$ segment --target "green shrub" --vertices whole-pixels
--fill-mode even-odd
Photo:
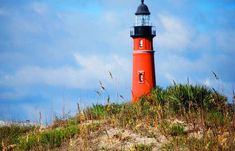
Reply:
[[[169,122],[164,120],[164,122],[163,120],[160,124],[159,122],[158,128],[163,135],[167,136],[169,133],[170,127],[170,123]]]
[[[46,148],[50,148],[59,147],[63,141],[74,136],[75,134],[79,133],[79,127],[75,125],[74,125],[63,128],[58,128],[51,130],[47,130],[41,133],[34,133],[30,134],[27,136],[21,137],[19,140],[19,148],[23,150],[29,150],[33,147],[40,146],[42,146]]]
[[[155,101],[152,101],[151,97],[145,96],[146,97],[142,97],[137,104],[137,106],[142,117],[143,119],[143,117],[147,117],[147,116],[152,118],[153,120],[156,116],[157,118],[157,111],[155,107],[157,106],[152,103]]]
[[[24,135],[28,132],[33,130],[36,127],[34,126],[22,126],[14,124],[13,125],[5,126],[1,126],[0,129],[0,150],[2,150],[2,143],[3,141],[4,145],[6,145],[17,144],[18,142],[18,138],[23,135]]]
[[[172,124],[170,122],[166,121],[161,121],[163,122],[159,123],[158,128],[161,132],[163,134],[166,136],[170,135],[173,136],[177,136],[184,135],[185,133],[185,125],[180,123],[176,123]]]
[[[152,105],[156,105],[155,106],[159,104],[168,110],[165,111],[172,112],[175,114],[192,111],[197,112],[199,109],[205,111],[209,111],[213,110],[218,111],[222,111],[225,107],[227,102],[227,98],[216,91],[205,86],[185,84],[186,85],[180,84],[175,84],[175,85],[167,87],[166,89],[161,89],[163,88],[158,87],[152,91],[150,97],[148,96],[142,97],[139,101],[143,100],[148,102]]]
[[[218,127],[223,126],[225,122],[225,118],[222,112],[216,111],[212,111],[207,113],[206,114],[206,120],[205,122],[208,127],[214,127],[214,126]]]
[[[132,127],[136,125],[137,119],[139,119],[140,115],[139,114],[138,109],[136,104],[124,104],[120,113],[116,118],[117,118],[119,122],[118,122],[120,126],[124,127],[128,126]]]
[[[40,136],[34,135],[30,134],[32,135],[27,135],[19,138],[19,149],[22,150],[30,150],[32,147],[37,146],[38,142],[38,137]]]
[[[76,116],[78,117],[62,119],[58,117],[53,124],[53,125],[41,132],[39,132],[36,128],[32,133],[33,127],[28,127],[30,128],[13,126],[9,127],[0,127],[0,140],[7,144],[18,144],[18,148],[21,150],[33,150],[39,148],[43,150],[49,150],[59,146],[66,141],[75,135],[80,133],[82,137],[87,135],[91,132],[102,130],[102,126],[99,122],[86,125],[88,123],[82,121],[93,119],[101,121],[115,127],[115,124],[124,128],[128,128],[142,135],[146,135],[156,136],[154,130],[155,126],[158,125],[158,130],[168,139],[167,143],[162,146],[162,150],[198,150],[227,149],[234,150],[234,145],[229,145],[234,143],[234,133],[232,117],[234,112],[232,105],[228,106],[227,103],[227,98],[217,92],[213,89],[204,86],[185,84],[187,85],[177,84],[166,88],[163,88],[158,87],[151,92],[151,94],[141,97],[138,102],[133,104],[129,103],[121,104],[95,105],[86,109],[85,111]],[[153,145],[138,144],[131,148],[135,150],[153,150]],[[172,124],[171,120],[175,118],[184,121],[185,125],[178,123]],[[194,135],[200,135],[200,139],[196,138],[193,138]],[[83,124],[81,132],[78,124]],[[185,130],[186,124],[188,128],[187,134]],[[189,134],[193,134],[191,138]]]
[[[135,144],[137,145],[133,145],[135,146],[133,147],[135,151],[152,151],[153,150],[153,146],[150,144],[146,145],[148,144]]]
[[[88,116],[92,119],[99,119],[103,118],[108,115],[106,107],[102,105],[97,105],[99,104],[95,105],[94,105],[86,110],[85,112],[87,116]]]
[[[180,150],[185,151],[183,150],[189,151],[194,150],[192,151],[197,150],[205,150],[205,145],[203,141],[203,140],[192,137],[174,137],[173,139],[166,143],[161,146],[161,150],[167,151],[172,150]]]
[[[189,111],[190,109],[195,110],[197,110],[198,107],[206,107],[207,110],[208,105],[214,102],[210,102],[212,99],[212,91],[208,88],[204,86],[199,86],[197,85],[195,86],[187,84],[185,85],[178,84],[178,85],[171,86],[167,88],[167,93],[168,97],[167,97],[171,107],[175,113],[176,112],[181,111],[183,107],[186,111]]]
[[[166,95],[167,97],[166,92],[167,94],[166,90],[157,86],[156,88],[151,91],[151,96],[155,102],[161,105],[162,106],[164,106],[166,102]]]
[[[110,106],[110,110],[108,111],[109,115],[116,115],[120,113],[122,109],[123,105],[124,104],[111,104]]]
[[[87,129],[92,132],[94,132],[100,129],[101,125],[100,123],[92,123],[87,125]]]
[[[170,127],[170,135],[172,136],[176,136],[183,135],[185,133],[184,130],[184,125],[179,123],[175,123],[177,124],[172,124]]]

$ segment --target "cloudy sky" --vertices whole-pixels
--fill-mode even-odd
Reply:
[[[76,112],[76,103],[79,102],[80,106],[84,107],[93,103],[104,103],[107,95],[111,95],[112,102],[123,102],[122,98],[117,97],[117,93],[123,95],[126,100],[130,99],[132,62],[132,40],[129,36],[130,27],[134,24],[134,14],[141,0],[0,0],[0,120],[37,120],[39,111],[43,113],[44,121],[50,121],[54,115],[71,114]],[[188,78],[192,84],[205,84],[215,88],[226,95],[231,99],[232,91],[235,87],[235,0],[145,0],[151,12],[151,20],[157,31],[157,36],[154,40],[157,85],[165,87],[171,84],[174,79],[178,83],[186,83]],[[100,81],[107,90],[100,96],[95,92],[100,90]],[[213,76],[212,71],[216,73],[220,79],[216,80]],[[114,76],[110,77],[109,72]]]

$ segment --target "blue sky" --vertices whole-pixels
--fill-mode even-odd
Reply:
[[[22,0],[0,0],[0,120],[28,120],[37,121],[39,112],[43,113],[44,121],[51,121],[54,115],[60,115],[64,113],[74,114],[76,110],[77,101],[82,108],[93,103],[104,103],[106,98],[109,93],[113,102],[123,102],[121,98],[116,97],[117,92],[125,97],[127,101],[130,97],[131,87],[132,55],[132,40],[129,36],[129,29],[134,23],[134,14],[141,0]],[[151,20],[157,29],[157,36],[154,40],[157,85],[165,87],[171,84],[173,80],[179,83],[186,83],[188,77],[193,84],[205,84],[225,94],[231,99],[232,91],[235,87],[235,19],[235,0],[199,0],[195,1],[187,0],[145,0],[151,12]],[[94,92],[100,90],[99,81],[106,87],[107,91],[101,97]],[[220,80],[215,80],[211,72],[213,71],[219,75]],[[109,75],[109,70],[114,75],[112,80]]]

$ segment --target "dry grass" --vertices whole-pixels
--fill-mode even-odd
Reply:
[[[233,104],[228,104],[227,98],[212,89],[202,86],[184,85],[176,84],[165,89],[157,88],[149,95],[141,98],[138,103],[134,104],[124,103],[126,104],[112,104],[109,95],[107,94],[107,105],[95,105],[79,112],[75,117],[61,120],[57,119],[52,125],[47,128],[42,130],[37,129],[32,129],[14,137],[16,141],[7,141],[7,137],[3,137],[4,144],[10,145],[14,145],[15,150],[19,149],[24,150],[93,150],[182,150],[235,150],[235,111],[234,100]],[[106,93],[106,89],[100,81],[101,90]]]

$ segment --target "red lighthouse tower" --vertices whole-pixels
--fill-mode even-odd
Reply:
[[[132,83],[132,101],[135,102],[139,99],[138,98],[149,93],[156,85],[155,78],[154,54],[153,45],[153,39],[156,35],[156,31],[154,26],[151,25],[150,20],[150,13],[148,7],[144,4],[144,0],[141,0],[141,3],[138,8],[136,14],[135,12],[136,17],[135,26],[131,28],[130,35],[133,39],[134,44],[133,53],[133,62]]]

